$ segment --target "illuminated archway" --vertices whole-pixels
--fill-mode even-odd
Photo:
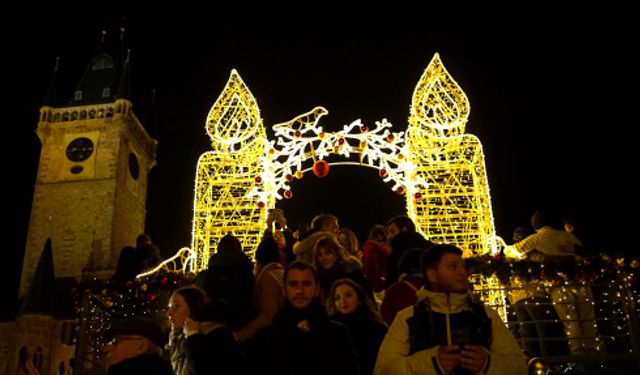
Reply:
[[[405,195],[408,215],[414,220],[419,231],[436,243],[453,243],[463,249],[466,256],[497,251],[499,239],[495,234],[490,197],[481,143],[474,135],[464,133],[470,109],[468,98],[447,71],[436,52],[414,90],[407,131],[394,132],[390,123],[385,118],[369,127],[357,119],[336,132],[325,132],[319,121],[329,111],[319,106],[288,121],[273,125],[276,140],[269,140],[264,129],[257,102],[236,71],[232,70],[229,80],[209,112],[206,128],[212,142],[212,150],[202,155],[198,162],[195,188],[192,248],[182,250],[187,272],[206,268],[209,256],[214,252],[220,238],[231,232],[239,238],[246,253],[253,253],[266,225],[266,211],[275,206],[275,200],[292,197],[290,182],[311,170],[321,176],[330,165],[324,159],[331,154],[343,156],[341,163],[376,168],[383,179],[395,192]]]

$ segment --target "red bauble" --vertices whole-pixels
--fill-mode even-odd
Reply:
[[[297,129],[294,133],[294,137],[299,138],[301,137],[302,133],[298,130]]]
[[[262,184],[263,181],[261,176],[257,176],[256,178],[255,176],[255,180],[254,178],[256,184],[258,185]]]
[[[291,199],[293,195],[291,190],[285,190],[283,194],[286,199]]]
[[[422,194],[420,192],[416,192],[414,195],[414,199],[417,200],[421,200],[422,198]]]
[[[387,137],[387,141],[391,143],[392,142],[395,140],[395,136],[393,134],[389,134]]]
[[[329,172],[329,165],[326,161],[322,160],[316,160],[312,168],[313,173],[318,177],[325,177]]]
[[[399,186],[396,190],[396,193],[402,195],[405,193],[405,188],[403,186]]]
[[[388,174],[386,169],[383,168],[379,170],[379,176],[382,177],[386,177],[387,175]]]
[[[360,126],[360,130],[363,134],[364,133],[368,131],[368,127],[364,125],[362,126]]]
[[[263,209],[265,207],[265,203],[261,201],[260,200],[257,204],[257,205],[259,209]]]
[[[285,180],[286,182],[290,182],[293,181],[293,177],[294,179],[293,175],[289,174],[285,175]]]
[[[163,287],[168,285],[168,277],[165,276],[161,278],[158,283],[159,283],[160,286],[164,286]]]
[[[157,295],[155,293],[151,292],[147,294],[147,300],[151,302],[153,302],[157,297]]]

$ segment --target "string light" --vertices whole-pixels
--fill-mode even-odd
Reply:
[[[192,246],[194,252],[187,259],[190,263],[189,271],[199,271],[205,268],[221,237],[231,232],[239,239],[246,253],[253,254],[266,223],[266,210],[274,207],[277,199],[293,197],[291,183],[294,178],[302,178],[309,169],[321,177],[328,173],[330,164],[325,159],[331,154],[345,158],[339,163],[375,168],[392,190],[405,195],[408,215],[414,220],[419,231],[436,243],[452,243],[463,249],[465,258],[476,254],[497,253],[504,243],[495,233],[488,183],[481,144],[477,137],[464,133],[470,109],[466,95],[447,71],[436,52],[414,90],[405,143],[404,132],[391,132],[392,125],[384,118],[370,126],[357,119],[336,132],[326,132],[319,121],[329,111],[319,106],[288,121],[273,125],[276,141],[267,138],[256,100],[236,71],[232,70],[230,78],[208,114],[206,128],[213,150],[203,154],[198,161],[195,189]]]

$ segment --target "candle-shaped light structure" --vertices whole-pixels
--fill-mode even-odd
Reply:
[[[469,102],[464,92],[447,71],[436,53],[423,74],[414,91],[406,136],[411,164],[415,166],[411,173],[409,180],[423,179],[427,186],[421,190],[419,185],[408,184],[407,205],[409,214],[427,238],[437,243],[452,243],[463,249],[465,257],[495,251],[495,234],[488,183],[481,143],[474,135],[464,133],[470,110]],[[422,199],[412,199],[418,192]]]
[[[206,130],[211,139],[213,150],[202,154],[198,162],[194,200],[194,208],[192,248],[198,256],[193,266],[195,271],[206,268],[209,256],[214,253],[220,238],[229,233],[235,235],[240,241],[245,252],[251,252],[255,250],[266,224],[266,208],[274,206],[272,194],[249,194],[250,191],[271,191],[273,182],[271,164],[267,156],[268,142],[258,106],[255,99],[237,72],[233,70],[225,87],[210,110],[206,124]]]

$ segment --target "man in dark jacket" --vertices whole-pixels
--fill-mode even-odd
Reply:
[[[169,375],[173,374],[172,368],[169,362],[161,356],[161,349],[164,345],[167,336],[157,322],[142,318],[132,318],[114,322],[106,334],[108,342],[105,347],[107,371],[107,375],[124,374],[146,374]]]
[[[250,344],[247,353],[252,374],[298,374],[313,375],[317,374],[354,375],[359,374],[359,368],[352,340],[346,327],[340,323],[330,320],[324,308],[318,300],[319,288],[317,274],[310,264],[296,260],[288,266],[284,274],[285,305],[276,315],[272,324],[259,331]]]
[[[410,248],[418,248],[427,249],[433,245],[433,242],[429,241],[421,234],[417,232],[415,224],[412,219],[405,215],[399,215],[392,218],[386,223],[387,235],[391,250],[388,256],[385,275],[385,288],[398,281],[400,274],[398,267],[399,262],[406,250]]]

